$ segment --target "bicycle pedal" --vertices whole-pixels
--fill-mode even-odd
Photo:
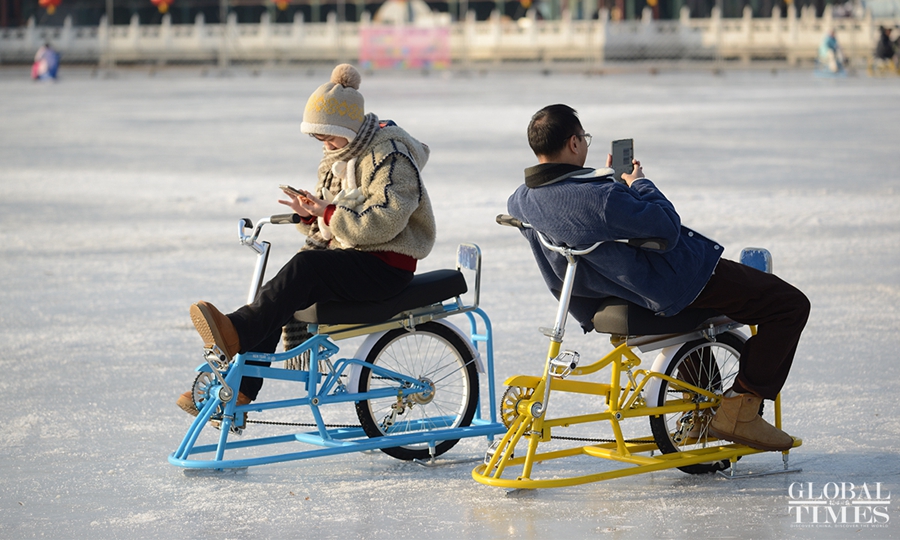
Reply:
[[[568,350],[561,353],[555,358],[550,361],[550,375],[556,378],[563,379],[572,373],[576,368],[580,360],[580,354],[575,351],[570,351]]]
[[[229,430],[230,433],[236,435],[242,435],[244,430],[246,426],[246,415],[244,415],[243,425],[237,427],[233,420],[231,424]],[[208,422],[213,428],[220,431],[223,423],[222,419],[212,419]]]
[[[501,451],[500,446],[501,440],[494,440],[489,446],[485,453],[485,456],[482,462],[487,466],[497,451]],[[514,459],[514,450],[510,452],[508,459]],[[505,447],[501,450],[505,450],[507,446],[503,446]]]
[[[212,362],[220,369],[225,369],[228,365],[228,360],[226,354],[216,345],[204,349],[204,357],[208,362]]]

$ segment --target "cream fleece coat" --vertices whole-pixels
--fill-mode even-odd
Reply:
[[[336,208],[328,225],[332,238],[328,248],[351,248],[363,251],[390,251],[421,259],[429,254],[435,242],[436,228],[431,203],[421,178],[420,171],[428,161],[429,149],[398,126],[390,125],[377,129],[371,144],[362,154],[348,163],[353,167],[345,173],[343,192],[332,201]],[[321,177],[315,191],[321,197],[325,190]],[[297,228],[309,235],[310,225],[300,224]]]

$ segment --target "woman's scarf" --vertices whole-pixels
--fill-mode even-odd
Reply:
[[[370,146],[378,129],[379,121],[376,115],[369,113],[365,117],[357,136],[344,147],[336,150],[323,150],[323,156],[318,169],[317,196],[327,201],[333,200],[343,189],[342,182],[344,175],[335,174],[335,165],[342,162],[346,164],[362,155]],[[318,219],[310,228],[303,250],[314,249],[327,249],[330,239],[330,234],[322,230]],[[330,194],[325,194],[326,189]]]

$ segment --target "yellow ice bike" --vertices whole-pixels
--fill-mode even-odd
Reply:
[[[566,257],[567,267],[553,329],[542,329],[551,340],[542,376],[517,375],[507,380],[499,411],[508,432],[489,447],[483,462],[472,471],[473,478],[480,483],[510,489],[529,489],[571,486],[672,468],[693,474],[718,473],[731,478],[800,471],[788,468],[788,451],[782,452],[783,467],[771,471],[737,474],[735,465],[741,457],[763,451],[717,439],[707,429],[724,392],[730,387],[738,371],[741,352],[749,332],[756,331],[709,310],[687,309],[673,317],[655,317],[651,311],[619,299],[609,299],[601,305],[592,321],[597,332],[609,334],[614,349],[596,362],[581,366],[578,352],[560,350],[579,257],[596,249],[602,242],[581,250],[553,244],[546,236],[535,230],[543,246]],[[550,406],[555,401],[571,402],[571,395],[562,400],[561,393],[583,395],[596,406],[597,412],[570,416],[550,414],[566,412],[567,405]],[[749,247],[741,253],[741,262],[771,273],[772,260],[768,250]],[[600,458],[612,464],[581,475],[583,460],[563,465],[557,460],[579,456]],[[648,417],[651,435],[625,437],[625,428],[634,426],[626,420]],[[501,224],[530,229],[530,225],[503,214],[496,219]],[[774,411],[767,412],[775,426],[781,428],[780,395],[775,401]],[[610,381],[604,384],[586,378],[609,367]],[[658,352],[649,369],[641,369],[641,353]],[[611,429],[609,438],[601,438],[598,422],[608,422]],[[622,240],[651,249],[653,240]],[[565,432],[579,429],[591,436],[571,437]],[[803,443],[795,437],[794,448]]]

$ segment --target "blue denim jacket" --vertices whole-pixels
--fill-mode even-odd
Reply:
[[[530,224],[557,243],[579,248],[587,247],[598,241],[651,238],[663,240],[666,245],[662,251],[640,248],[617,242],[603,244],[579,261],[570,312],[587,332],[592,329],[591,319],[600,301],[609,296],[619,297],[649,309],[660,316],[673,316],[691,303],[700,293],[714,270],[724,249],[717,243],[682,225],[673,205],[649,179],[634,181],[631,187],[612,180],[610,169],[581,169],[561,164],[544,164],[526,169],[526,181],[508,199],[508,213]],[[559,296],[566,267],[565,258],[542,247],[533,230],[526,229],[522,232],[528,240],[543,277],[554,296]]]

